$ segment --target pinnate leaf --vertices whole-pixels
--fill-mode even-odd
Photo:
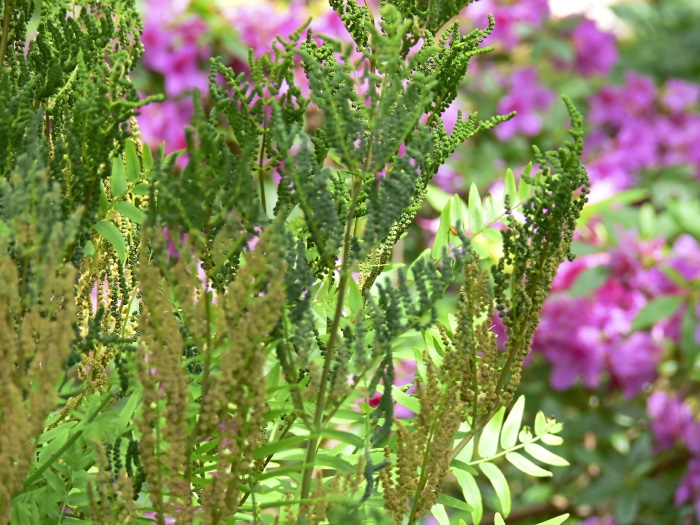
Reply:
[[[569,462],[563,458],[551,452],[537,443],[532,443],[524,446],[525,451],[536,459],[546,464],[556,466],[568,466]]]
[[[108,221],[98,221],[94,226],[94,230],[113,246],[122,265],[126,260],[126,242],[120,230],[112,223]]]
[[[551,477],[552,473],[538,466],[521,454],[516,452],[506,453],[506,459],[514,466],[526,474],[536,477]]]
[[[506,516],[510,513],[511,501],[510,489],[507,481],[503,473],[495,464],[489,462],[479,463],[479,467],[492,484],[500,503],[504,515]]]
[[[504,449],[508,449],[516,445],[519,431],[521,427],[522,418],[525,404],[525,397],[521,395],[512,407],[510,412],[503,425],[503,428],[501,432],[501,447]]]
[[[494,456],[497,452],[499,440],[505,412],[505,407],[501,407],[483,429],[479,439],[478,451],[480,456],[483,458],[489,458]]]

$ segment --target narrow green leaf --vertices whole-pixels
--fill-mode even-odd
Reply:
[[[566,294],[571,297],[577,297],[591,294],[607,281],[611,273],[611,268],[607,266],[595,266],[584,270],[577,276],[573,284]]]
[[[559,436],[553,435],[547,433],[539,436],[543,443],[552,446],[556,446],[560,445],[565,441]]]
[[[430,512],[436,519],[439,525],[450,525],[448,516],[446,511],[443,505],[438,503],[432,507]]]
[[[472,466],[464,462],[454,458],[450,464],[450,468],[456,468],[467,472],[476,476],[478,473]]]
[[[502,512],[505,516],[509,516],[511,505],[511,497],[508,483],[502,471],[495,465],[489,462],[479,464],[479,466],[482,471],[490,481],[495,491],[500,503]]]
[[[504,194],[510,197],[510,204],[511,206],[517,202],[517,187],[514,175],[511,169],[509,167],[506,172],[505,181]]]
[[[472,520],[475,525],[479,525],[481,519],[483,515],[483,506],[481,494],[477,483],[473,475],[461,470],[455,470],[452,473],[459,484],[465,499],[468,504],[474,509],[471,513]]]
[[[150,191],[150,185],[147,183],[139,183],[134,187],[132,191],[133,195],[141,196],[145,195],[149,195]]]
[[[465,209],[466,207],[460,196],[458,194],[454,194],[452,199],[451,212],[451,224],[456,227],[460,225],[463,230],[467,227],[467,218],[465,214]]]
[[[566,519],[568,519],[570,515],[569,513],[562,515],[537,524],[535,525],[560,525],[566,521]]]
[[[487,225],[493,222],[503,211],[501,205],[497,204],[492,195],[488,194],[484,201],[485,219]]]
[[[148,171],[153,168],[154,162],[151,150],[148,144],[144,143],[142,147],[143,149],[142,162],[144,171]]]
[[[522,201],[526,200],[530,197],[532,190],[531,182],[531,178],[532,162],[525,169],[521,175],[520,184],[518,190],[518,201]]]
[[[349,432],[328,428],[322,430],[321,435],[324,437],[334,439],[354,446],[358,448],[364,448],[364,440],[360,437],[356,435]]]
[[[449,507],[469,512],[473,512],[473,508],[467,503],[446,494],[442,494],[438,497],[437,502]]]
[[[146,213],[139,209],[131,203],[125,201],[121,201],[114,204],[114,209],[124,216],[130,219],[135,223],[140,224],[144,222],[147,217]]]
[[[650,301],[636,316],[632,323],[631,330],[634,331],[642,330],[650,327],[660,320],[670,317],[677,311],[683,300],[681,297],[672,295],[657,298]]]
[[[680,345],[682,353],[691,365],[696,361],[700,348],[696,339],[696,333],[697,321],[694,314],[694,309],[691,305],[687,305],[681,321],[681,341]]]
[[[451,507],[454,509],[463,510],[467,512],[470,512],[474,510],[471,505],[465,502],[460,499],[454,498],[445,494],[440,494],[437,500],[438,503],[441,503],[447,507]]]
[[[496,453],[498,448],[499,438],[505,412],[505,407],[501,407],[498,411],[486,425],[483,429],[479,437],[478,452],[482,458],[492,458]]]
[[[460,519],[458,525],[467,525],[467,523],[462,519]]]
[[[98,221],[93,228],[98,233],[108,242],[113,246],[122,265],[126,260],[126,242],[120,230],[112,223],[108,221]]]
[[[351,314],[355,314],[359,312],[363,305],[363,300],[362,295],[357,284],[354,279],[348,279],[348,285],[346,297],[346,305],[351,309]]]
[[[496,513],[494,517],[494,525],[506,525],[504,520],[500,513]]]
[[[127,191],[127,183],[124,165],[121,158],[112,158],[112,171],[110,179],[112,198],[118,199],[124,196]]]
[[[129,182],[134,182],[141,178],[141,174],[140,165],[135,146],[131,140],[127,140],[125,147],[126,171],[126,177]]]
[[[354,473],[356,470],[355,466],[351,465],[350,463],[338,456],[334,456],[327,454],[320,454],[315,457],[314,464],[317,466],[327,467],[341,472],[350,473]]]
[[[524,445],[524,450],[534,458],[546,464],[556,466],[568,466],[569,462],[565,459],[553,453],[540,445],[535,443]]]
[[[547,423],[545,415],[542,411],[538,411],[535,418],[534,428],[535,436],[539,436],[547,431]]]
[[[129,425],[132,416],[135,410],[141,401],[141,396],[137,395],[131,395],[128,399],[124,406],[121,410],[118,417],[117,426],[118,431],[123,431]]]
[[[253,459],[261,459],[280,451],[294,448],[298,448],[299,445],[313,438],[312,434],[307,436],[295,436],[283,439],[283,440],[267,444],[254,450],[253,455]]]
[[[538,466],[524,456],[516,452],[506,453],[506,459],[514,466],[526,474],[536,477],[551,477],[552,473]]]
[[[392,388],[392,395],[393,399],[410,410],[411,410],[417,414],[420,412],[420,404],[417,398],[409,395],[400,390],[397,386],[393,385]]]
[[[448,201],[443,208],[441,214],[440,221],[437,233],[435,237],[431,254],[433,259],[439,259],[442,255],[443,250],[447,247],[449,241],[451,209],[451,201]]]
[[[485,215],[478,189],[475,183],[471,183],[467,208],[468,213],[469,231],[473,233],[477,232],[483,228],[485,221]]]
[[[504,449],[508,449],[516,445],[519,431],[521,426],[523,413],[525,404],[525,398],[522,394],[513,405],[510,412],[503,425],[503,428],[501,432],[501,447]]]
[[[432,184],[429,184],[427,188],[426,195],[426,201],[437,211],[442,211],[446,204],[451,201],[452,197],[448,193]]]

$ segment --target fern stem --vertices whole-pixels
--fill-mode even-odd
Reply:
[[[3,71],[5,54],[6,54],[9,40],[9,27],[12,8],[12,0],[5,0],[4,5],[4,17],[3,24],[2,35],[0,39],[0,71]]]
[[[353,227],[355,211],[361,186],[361,178],[357,177],[354,184],[352,194],[352,200],[345,227],[338,294],[335,312],[330,331],[329,339],[327,345],[319,392],[314,417],[314,427],[311,434],[319,434],[322,428],[322,421],[325,408],[328,377],[330,372],[333,350],[336,342],[340,320],[342,316],[343,304],[349,276],[350,275],[348,265],[351,231]],[[309,468],[304,473],[302,484],[301,499],[309,498],[313,469]],[[313,438],[308,441],[306,463],[311,465],[315,459],[319,438]]]

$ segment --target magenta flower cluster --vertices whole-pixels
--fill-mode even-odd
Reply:
[[[668,255],[663,252],[664,239],[639,240],[633,232],[621,232],[619,246],[609,252],[584,256],[563,265],[554,282],[554,292],[546,302],[543,310],[542,321],[533,341],[533,349],[543,355],[552,365],[551,385],[554,389],[563,390],[570,388],[580,379],[587,388],[597,387],[605,376],[609,377],[611,386],[620,389],[628,399],[633,397],[655,379],[665,346],[670,341],[678,341],[680,337],[680,311],[668,319],[658,321],[651,329],[632,332],[632,322],[651,299],[684,292],[663,270],[664,266],[674,269],[688,281],[700,279],[700,267],[691,262],[700,258],[700,247],[693,237],[686,235],[679,238]],[[583,270],[597,268],[610,273],[605,282],[590,295],[573,296],[568,293]]]

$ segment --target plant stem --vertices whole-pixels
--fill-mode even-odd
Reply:
[[[3,23],[2,34],[0,40],[0,72],[3,70],[5,54],[6,54],[9,40],[9,27],[12,9],[12,0],[4,0],[4,18]]]
[[[340,320],[342,316],[343,304],[349,276],[348,264],[351,232],[354,221],[354,215],[361,186],[361,178],[357,177],[353,187],[352,200],[345,228],[338,295],[335,312],[329,334],[319,392],[314,417],[314,428],[309,430],[314,434],[320,434],[325,407],[328,378],[330,371],[333,352],[337,337]],[[303,476],[301,498],[304,499],[309,498],[313,469],[306,469]],[[306,464],[312,464],[315,460],[316,452],[319,438],[311,438],[308,443],[307,447]]]

